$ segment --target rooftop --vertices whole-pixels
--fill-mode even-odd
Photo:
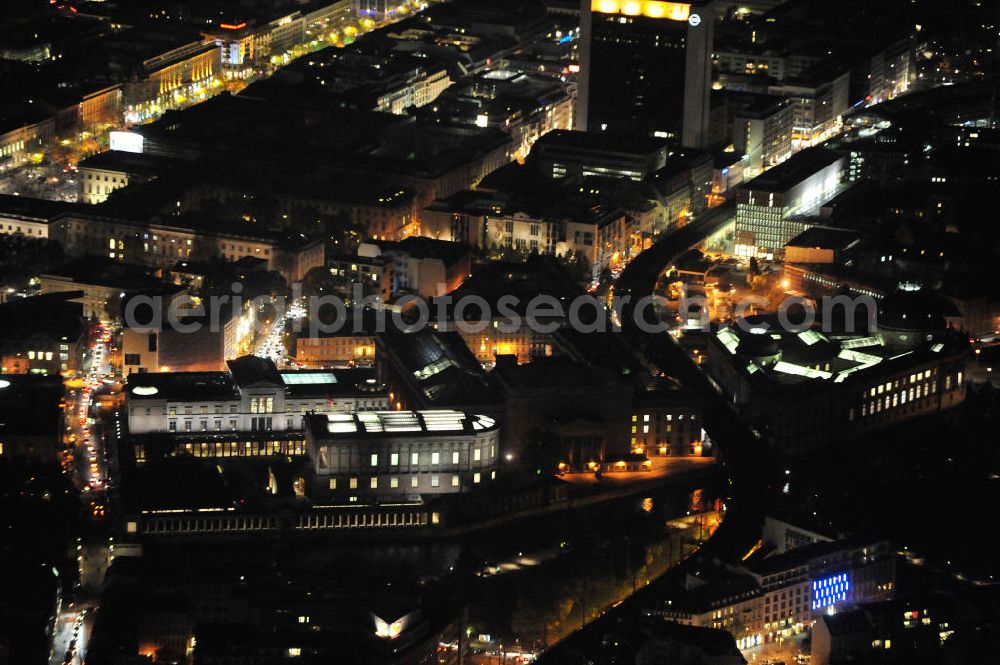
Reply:
[[[822,562],[834,555],[862,549],[872,550],[872,555],[881,550],[888,551],[887,541],[867,541],[859,539],[849,539],[847,540],[821,541],[812,543],[772,556],[765,556],[748,560],[746,566],[748,570],[759,575],[769,575],[804,566],[816,561]]]
[[[814,147],[800,151],[787,160],[763,173],[744,185],[747,190],[779,193],[787,191],[810,177],[821,170],[844,158],[840,155],[821,147]]]
[[[418,411],[373,411],[339,414],[316,415],[307,417],[307,429],[318,438],[337,438],[404,433],[415,435],[443,435],[478,432],[497,429],[496,419],[488,416],[471,414],[453,410],[422,410]]]
[[[411,333],[405,333],[392,326],[376,336],[379,352],[385,352],[385,357],[399,368],[399,376],[405,377],[430,405],[453,406],[463,404],[495,404],[497,400],[495,393],[490,387],[480,364],[469,350],[459,334],[451,332],[440,332],[427,328]]]
[[[873,626],[867,613],[861,609],[848,610],[850,611],[841,612],[831,615],[823,615],[819,618],[826,626],[831,635],[837,636],[868,632],[872,630]]]
[[[124,172],[131,175],[155,176],[172,168],[176,168],[176,164],[173,160],[153,154],[137,153],[114,150],[109,150],[89,157],[79,162],[79,168],[99,169]]]
[[[793,387],[797,390],[811,382],[821,385],[828,381],[836,384],[854,381],[858,376],[869,382],[873,377],[948,354],[963,353],[966,340],[963,336],[950,334],[944,328],[944,319],[930,312],[916,316],[917,310],[905,310],[905,305],[879,303],[876,329],[870,331],[866,322],[858,321],[859,331],[854,333],[836,332],[825,333],[815,329],[792,331],[781,329],[771,316],[748,317],[746,330],[736,327],[724,326],[714,333],[715,342],[723,347],[733,358],[731,362],[762,388],[780,389]],[[932,340],[912,348],[896,346],[893,338],[885,333],[900,329],[925,329],[932,335]],[[923,299],[909,298],[907,302],[926,303]],[[830,326],[839,327],[844,321],[831,321]],[[836,308],[834,312],[843,314],[843,308]]]
[[[582,289],[559,266],[552,257],[540,255],[531,257],[523,263],[513,262],[494,262],[480,267],[458,288],[450,294],[453,303],[466,296],[474,296],[482,298],[495,307],[499,300],[505,296],[515,296],[519,301],[511,307],[516,311],[524,311],[531,298],[540,294],[551,296],[567,302],[582,294]],[[468,307],[466,310],[470,319],[475,315],[476,308]]]
[[[509,388],[516,391],[538,391],[594,389],[603,386],[609,390],[623,388],[616,380],[615,373],[606,368],[591,366],[565,358],[556,357],[537,359],[533,362],[522,364],[498,363],[493,373]]]
[[[858,243],[860,238],[857,233],[842,229],[818,226],[812,226],[789,241],[785,246],[824,249],[832,249],[836,251],[845,251]]]
[[[49,221],[65,213],[86,209],[86,204],[82,204],[41,199],[24,196],[18,196],[6,194],[0,194],[0,217],[12,217],[35,221]]]
[[[147,399],[177,401],[183,400],[192,401],[226,400],[237,399],[239,395],[236,387],[227,372],[171,372],[167,373],[133,373],[128,376],[126,391],[131,399]]]
[[[554,130],[539,138],[536,142],[532,152],[537,149],[554,148],[621,153],[648,154],[666,150],[668,143],[667,139],[647,138],[625,138],[604,133],[586,132],[571,130]]]
[[[227,365],[234,381],[241,388],[265,385],[283,385],[284,381],[273,360],[253,355],[247,355],[239,358],[228,360]]]
[[[371,244],[377,245],[382,253],[391,252],[396,252],[420,259],[432,258],[441,260],[445,265],[452,265],[470,254],[470,248],[463,243],[435,239],[427,237],[411,236],[399,241],[371,241]]]
[[[167,284],[153,275],[151,269],[141,265],[121,263],[105,257],[93,256],[85,256],[72,260],[55,269],[48,272],[48,276],[68,279],[75,283],[107,287],[131,292],[140,291],[176,291],[176,287]]]
[[[384,389],[376,380],[373,369],[364,367],[344,369],[310,370],[289,370],[279,371],[271,360],[254,356],[246,356],[228,361],[231,372],[190,372],[134,373],[129,375],[126,390],[131,400],[206,401],[239,399],[241,388],[271,386],[283,390],[288,397],[305,398],[319,398],[336,394],[353,394],[378,392]]]

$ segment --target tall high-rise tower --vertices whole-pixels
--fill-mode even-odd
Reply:
[[[668,2],[657,0],[581,0],[581,29],[579,46],[580,72],[578,82],[577,129],[635,136],[660,136],[689,147],[703,147],[707,139],[713,39],[713,15],[712,0],[688,2]]]

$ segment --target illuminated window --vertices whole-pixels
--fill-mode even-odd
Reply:
[[[453,451],[452,456],[452,464],[459,464],[459,456],[460,458],[459,452],[455,451]]]
[[[415,453],[411,453],[411,465],[418,465],[419,463],[419,453],[413,452]]]
[[[329,489],[332,490],[336,490],[337,488],[337,479],[335,478],[330,478],[329,481]]]
[[[370,456],[370,466],[374,467],[378,465],[378,454],[373,452]]]
[[[399,457],[398,453],[392,453],[390,456],[390,465],[394,466],[398,466],[399,462]]]
[[[440,462],[440,453],[438,452],[432,452],[431,455],[431,464],[434,465],[438,465]]]
[[[474,451],[474,461],[480,461],[481,459],[481,449],[479,448],[475,448]]]
[[[370,478],[370,489],[377,489],[378,487],[378,477],[374,476]]]
[[[452,475],[451,482],[451,486],[454,487],[459,487],[460,485],[460,476],[458,475]]]
[[[419,484],[419,480],[418,476],[411,476],[410,481],[410,487],[413,488],[417,488]]]
[[[481,482],[481,474],[477,472],[473,474],[473,482],[477,484]]]
[[[837,603],[846,600],[851,585],[847,574],[844,573],[812,582],[812,610],[822,609],[833,606]]]
[[[399,479],[397,476],[393,476],[391,477],[390,478],[390,488],[394,489],[399,487]]]
[[[358,485],[358,479],[355,477],[353,477],[349,479],[349,488],[352,489],[357,489]]]
[[[440,486],[440,480],[438,475],[432,475],[431,478],[431,486],[432,488],[436,488]]]

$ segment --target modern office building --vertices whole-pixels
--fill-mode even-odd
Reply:
[[[457,493],[468,491],[478,484],[495,480],[499,456],[499,426],[494,418],[451,410],[429,410],[425,411],[389,411],[312,415],[305,418],[307,451],[315,478],[313,495],[327,495],[351,502],[378,497]]]
[[[667,160],[668,142],[661,138],[644,137],[634,134],[629,137],[617,137],[594,132],[555,130],[540,138],[534,145],[530,157],[541,172],[554,178],[581,176],[601,176],[626,177],[639,182],[664,166]]]
[[[732,138],[735,149],[746,156],[744,164],[745,174],[750,177],[760,174],[764,169],[770,168],[790,157],[792,152],[793,110],[791,103],[787,99],[772,97],[763,97],[757,101],[743,108],[735,113]]]
[[[582,0],[579,54],[580,66],[576,128],[585,131],[604,131],[619,135],[663,137],[688,147],[704,147],[708,134],[709,102],[711,79],[714,12],[711,1],[687,3],[652,0]]]
[[[837,131],[843,115],[849,110],[849,89],[850,77],[849,72],[838,69],[817,68],[801,78],[788,78],[779,84],[770,86],[767,90],[768,94],[789,98],[793,107],[793,124],[792,147],[796,150],[817,145],[830,137]]]
[[[781,258],[785,244],[806,229],[809,223],[801,218],[833,195],[840,184],[846,157],[820,148],[799,152],[787,161],[744,184],[737,196],[737,206],[735,240],[735,253],[741,257],[771,260]]]

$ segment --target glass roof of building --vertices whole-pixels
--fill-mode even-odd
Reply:
[[[352,414],[327,414],[327,432],[331,434],[358,433],[453,432],[465,432],[470,424],[473,431],[483,431],[495,426],[495,419],[482,415],[467,414],[457,410],[425,410],[423,411],[365,411]]]
[[[335,374],[331,372],[282,372],[281,376],[286,385],[308,385],[331,384],[337,383],[337,378]]]

